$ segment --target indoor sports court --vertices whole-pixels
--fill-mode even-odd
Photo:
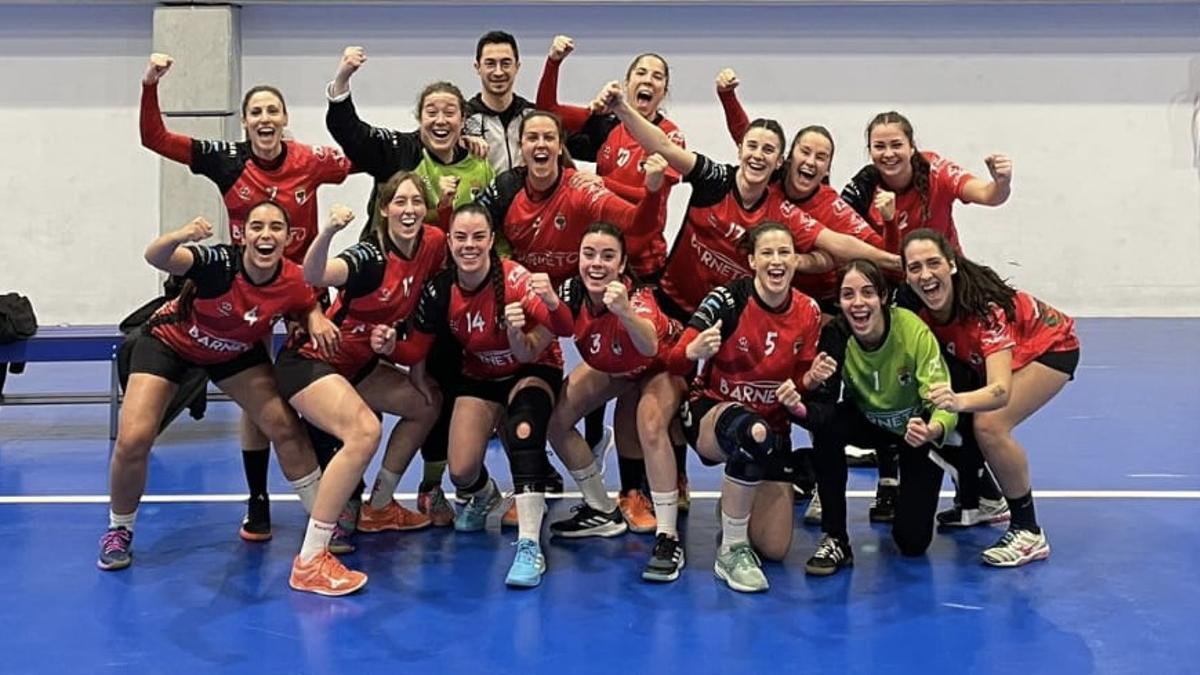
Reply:
[[[3,380],[0,402],[0,534],[9,546],[10,580],[0,603],[5,672],[339,673],[374,668],[529,673],[672,672],[1193,673],[1196,537],[1200,508],[1200,425],[1193,410],[1200,379],[1200,275],[1198,271],[1200,2],[939,2],[782,0],[770,2],[247,2],[242,5],[45,1],[0,3],[0,144],[6,151],[0,193],[10,215],[1,231],[0,290],[30,297],[39,332],[0,346],[0,362],[24,362]],[[288,273],[310,285],[319,266],[253,227],[257,206],[239,221],[238,189],[266,189],[244,174],[215,179],[194,145],[149,147],[146,120],[159,120],[175,138],[239,141],[249,154],[276,141],[295,160],[303,142],[334,149],[336,89],[348,81],[359,117],[382,128],[423,134],[427,84],[446,79],[469,100],[489,82],[473,65],[477,40],[491,30],[510,32],[520,44],[514,92],[542,105],[553,55],[558,103],[584,106],[636,140],[637,85],[605,95],[606,82],[635,80],[645,52],[670,67],[653,112],[677,125],[688,150],[669,150],[660,170],[673,187],[663,206],[668,278],[674,247],[686,248],[702,182],[675,164],[728,167],[734,197],[752,190],[764,126],[733,135],[727,87],[751,120],[766,116],[782,125],[777,184],[785,199],[802,126],[823,125],[832,141],[828,183],[838,192],[877,160],[867,125],[879,111],[900,111],[916,130],[912,146],[953,160],[998,202],[955,194],[951,284],[962,285],[977,262],[1070,321],[1078,363],[1011,433],[1028,456],[1028,495],[1020,494],[982,419],[992,411],[951,377],[957,398],[941,406],[922,388],[926,433],[942,411],[968,416],[1007,505],[997,523],[936,528],[926,551],[903,556],[888,523],[872,522],[883,468],[851,465],[846,486],[846,533],[854,564],[835,559],[829,576],[806,573],[831,524],[806,521],[813,485],[795,499],[786,558],[772,562],[756,541],[756,510],[739,522],[730,487],[781,480],[732,467],[739,457],[755,466],[755,419],[775,434],[771,414],[753,417],[722,465],[689,447],[685,473],[691,508],[666,500],[649,453],[641,476],[651,529],[608,537],[552,537],[551,524],[587,515],[602,483],[616,520],[634,523],[624,501],[631,465],[615,451],[598,453],[602,478],[551,459],[566,486],[534,521],[540,568],[532,584],[512,584],[530,520],[497,529],[503,508],[492,508],[481,531],[457,531],[465,488],[462,447],[479,436],[485,468],[465,481],[516,493],[518,517],[547,484],[527,477],[512,448],[529,446],[516,425],[456,434],[456,427],[489,427],[485,413],[526,421],[549,451],[545,418],[590,361],[582,321],[599,315],[600,295],[574,257],[571,272],[592,299],[554,298],[576,321],[560,337],[565,384],[541,404],[514,384],[503,400],[464,386],[458,396],[488,404],[450,422],[448,464],[439,486],[455,510],[455,527],[427,526],[417,502],[431,487],[423,448],[402,469],[392,492],[420,529],[378,532],[321,532],[334,470],[346,489],[362,474],[370,507],[388,436],[402,416],[386,409],[365,471],[347,472],[352,439],[321,470],[320,489],[268,462],[269,541],[246,537],[248,479],[241,408],[211,385],[203,420],[182,412],[154,441],[136,511],[123,515],[109,489],[115,447],[132,437],[125,416],[150,407],[147,378],[171,379],[134,356],[131,405],[114,406],[121,319],[159,293],[172,268],[196,284],[196,323],[214,296],[252,327],[260,322],[233,294],[244,282],[266,294]],[[361,249],[372,191],[385,188],[376,166],[352,151],[312,151],[344,162],[341,173],[278,207],[288,233],[307,204],[320,231],[308,243],[327,254],[348,308],[363,264],[339,253]],[[938,322],[937,284],[911,268],[911,241],[890,236],[887,171],[861,211],[897,264],[888,283],[909,288],[925,322]],[[305,311],[332,318],[345,349],[354,325],[366,325],[374,354],[396,359],[410,395],[424,370],[395,356],[425,339],[428,307],[396,313],[396,351],[350,309],[321,311],[305,296]],[[454,278],[447,318],[453,334],[457,299],[493,295],[464,292],[476,255],[460,238],[459,202],[426,218]],[[364,587],[341,597],[295,584],[316,535],[321,556],[370,576]],[[827,306],[869,356],[876,312],[887,337],[900,311],[877,299],[861,332],[844,268]],[[990,353],[976,365],[980,393],[1001,382],[1011,403],[1049,361],[1017,362],[1025,336],[1018,330],[1000,381]],[[265,83],[287,98],[280,142],[244,123],[243,93]],[[981,554],[1034,516],[1044,547],[1009,568],[982,563]],[[744,593],[714,570],[741,540],[770,586]],[[403,209],[385,195],[379,284],[392,283],[395,260],[416,260],[395,242]],[[671,517],[686,563],[668,584],[644,580]],[[874,405],[855,393],[849,355],[828,380],[801,392],[812,425],[827,383],[847,383],[833,404]],[[712,327],[686,315],[658,354],[671,370]],[[693,406],[723,354],[714,345],[684,396],[722,442],[722,416]],[[769,309],[768,264],[748,215],[753,302]],[[524,251],[512,215],[531,206],[514,196],[500,227],[531,272],[551,254]],[[220,296],[194,271],[226,251],[239,257]],[[798,413],[788,407],[790,443],[780,433],[775,452],[816,454]],[[564,107],[564,139],[579,175],[593,171],[586,144]],[[537,196],[538,159],[523,131],[513,147],[530,158],[513,193]],[[281,398],[315,424],[331,418],[310,407],[317,377]],[[942,446],[909,428],[895,431],[900,453]],[[452,380],[509,382],[473,369],[471,342]],[[817,370],[797,337],[795,378],[802,389]],[[348,373],[346,390],[368,409],[381,395]],[[228,362],[202,361],[161,335],[157,339],[195,370]],[[283,344],[282,322],[274,331],[217,337]],[[941,484],[939,512],[962,500],[948,476]],[[521,319],[542,328],[554,323],[526,305]],[[146,93],[159,79],[158,114],[147,114]],[[436,165],[437,142],[423,135],[423,157]],[[346,533],[355,550],[334,557],[329,551]],[[381,400],[415,410],[414,396]],[[218,248],[237,231],[247,246]],[[525,297],[554,305],[533,284]],[[322,325],[305,313],[315,346]],[[609,401],[604,425],[622,426]],[[254,269],[287,268],[256,282]],[[110,534],[128,527],[120,554]],[[707,280],[703,257],[687,270]],[[787,406],[772,379],[770,403]],[[476,152],[464,141],[453,161]]]

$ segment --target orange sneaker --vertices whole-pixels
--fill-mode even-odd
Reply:
[[[337,558],[327,551],[323,551],[309,562],[304,563],[299,555],[295,557],[289,580],[290,587],[296,590],[328,596],[340,596],[352,593],[360,589],[367,583],[368,577],[364,573],[347,569]]]
[[[519,523],[516,501],[512,499],[509,507],[502,517],[502,525],[509,527],[517,527]]]
[[[373,533],[388,530],[397,530],[401,531],[414,530],[428,527],[431,523],[430,517],[424,514],[407,509],[393,499],[383,509],[373,509],[367,501],[363,503],[358,522],[358,531],[366,533]]]
[[[678,500],[678,508],[679,512],[688,512],[690,509],[690,497],[688,477],[684,474],[680,473],[677,480]]]
[[[456,516],[454,508],[448,501],[442,488],[438,486],[427,492],[419,492],[417,500],[418,511],[428,516],[435,527],[448,527],[452,525]]]
[[[651,502],[641,490],[634,489],[627,492],[619,498],[619,507],[630,531],[637,533],[652,533],[656,531],[657,523]]]

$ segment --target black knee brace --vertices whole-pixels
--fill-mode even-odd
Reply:
[[[776,449],[778,442],[774,433],[761,416],[738,405],[734,405],[726,408],[717,419],[714,431],[722,451],[728,456],[730,461],[739,456],[746,460],[758,463],[762,461]],[[766,436],[762,442],[756,441],[750,431],[755,423],[761,423],[766,429]]]
[[[547,428],[553,405],[550,395],[540,387],[532,386],[520,390],[508,405],[505,421],[501,430],[501,439],[508,454],[516,492],[539,492],[545,490],[545,479],[550,470],[546,453],[546,440]],[[519,438],[517,431],[520,424],[528,424],[530,432],[526,438]]]

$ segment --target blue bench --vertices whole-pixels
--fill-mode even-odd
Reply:
[[[116,438],[121,397],[116,355],[125,337],[115,325],[82,325],[78,326],[41,326],[33,338],[0,346],[0,363],[110,361],[110,379],[108,391],[55,393],[6,394],[0,397],[0,407],[31,405],[66,405],[107,403],[110,408],[109,423],[110,441]],[[277,331],[274,337],[275,351],[281,346],[284,335]],[[228,400],[225,394],[210,392],[210,400]]]

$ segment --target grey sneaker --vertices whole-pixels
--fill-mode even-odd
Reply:
[[[725,581],[729,587],[736,591],[743,592],[760,592],[765,591],[769,588],[769,584],[761,568],[761,562],[751,546],[748,542],[742,542],[732,546],[726,551],[719,550],[714,565],[714,572],[717,577]]]
[[[99,545],[99,557],[97,563],[99,569],[109,571],[119,570],[128,567],[132,562],[132,553],[131,546],[133,533],[125,527],[114,527],[107,530],[100,540]]]

